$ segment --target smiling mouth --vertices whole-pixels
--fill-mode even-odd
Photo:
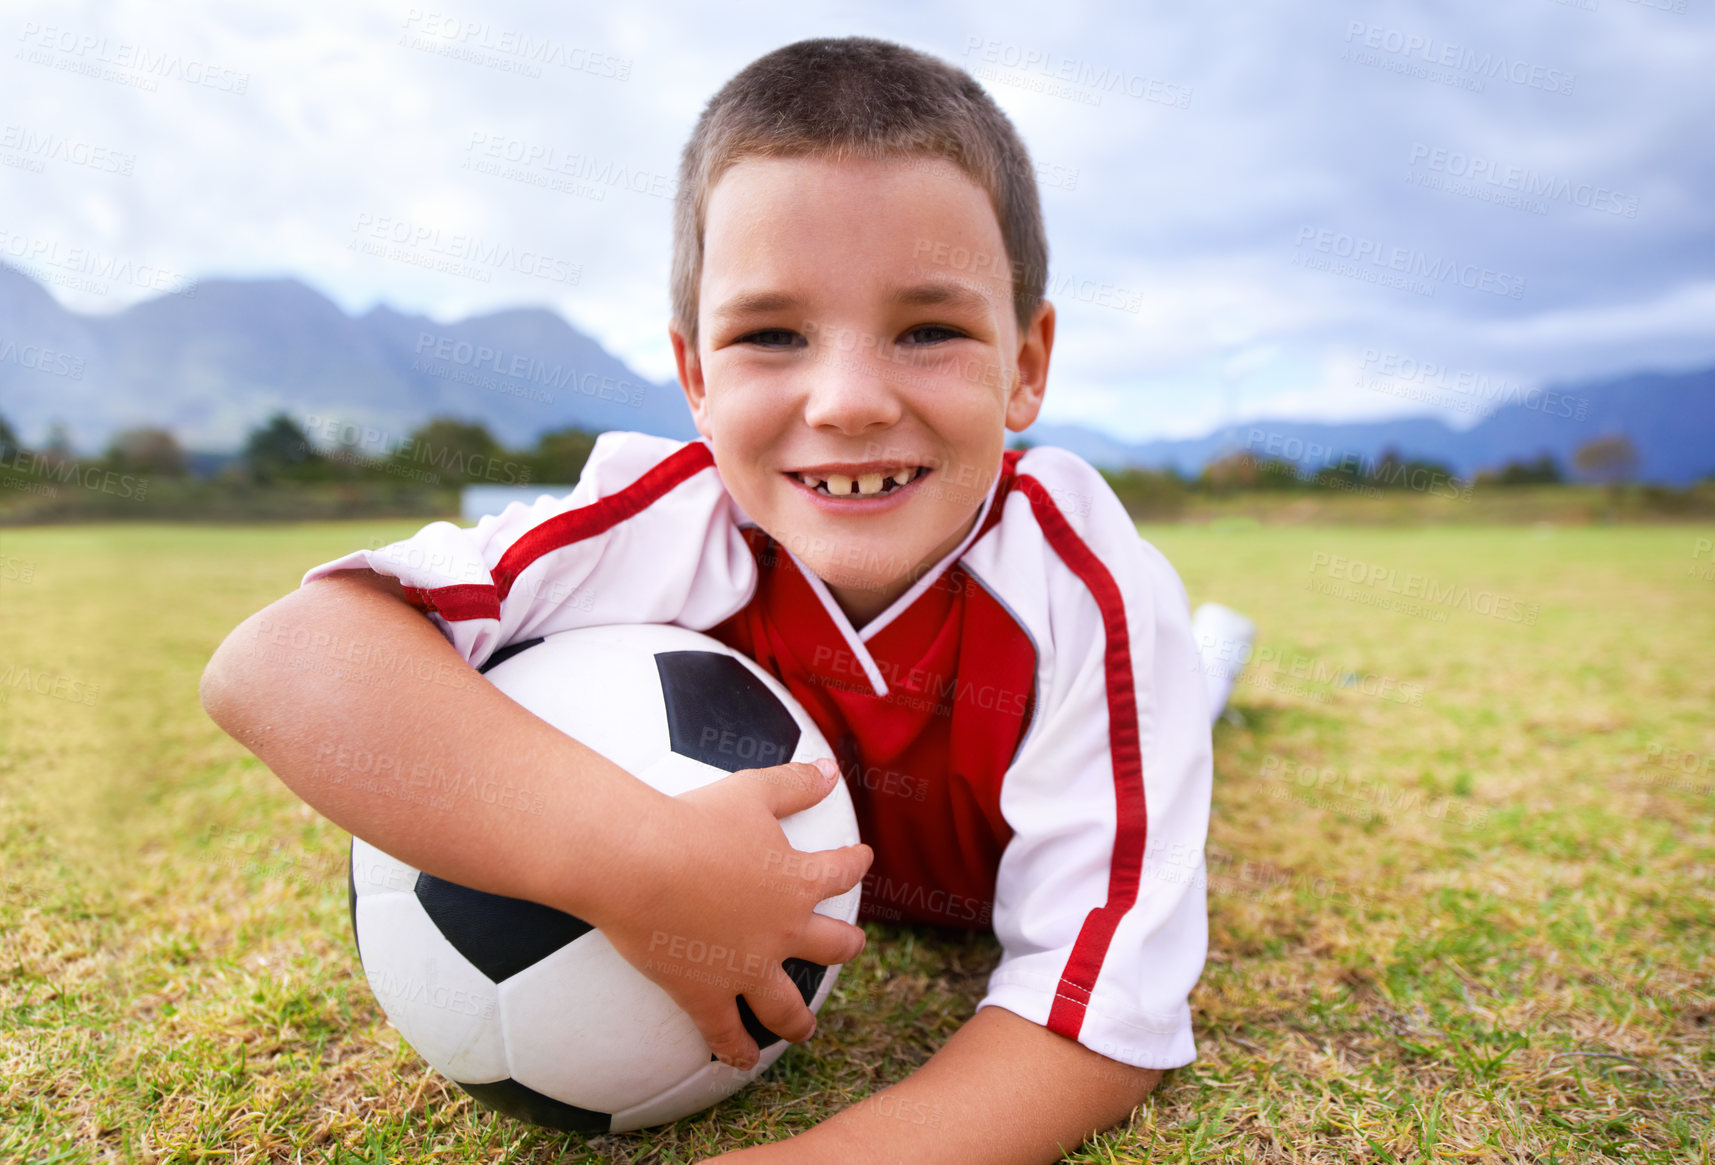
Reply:
[[[830,497],[876,497],[885,496],[912,483],[930,472],[929,468],[918,466],[907,466],[883,472],[872,472],[855,475],[833,474],[792,473],[788,475],[820,495]]]

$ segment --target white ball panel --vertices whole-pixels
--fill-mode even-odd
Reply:
[[[486,675],[495,686],[526,709],[634,775],[649,766],[669,749],[669,737],[654,658],[616,639],[611,628],[594,628],[557,634],[498,665]]]
[[[500,1014],[511,1077],[523,1085],[578,1106],[608,1113],[633,1106],[671,1082],[691,1077],[710,1057],[709,1049],[692,1021],[663,990],[634,970],[599,931],[590,933],[500,985]]]
[[[412,893],[419,873],[416,869],[394,858],[359,838],[354,837],[350,856],[352,881],[359,900],[391,893]]]
[[[622,1132],[670,1122],[701,1110],[731,1095],[757,1078],[777,1061],[790,1045],[778,1043],[761,1051],[757,1064],[751,1069],[741,1072],[715,1061],[709,1061],[692,1076],[635,1107],[613,1113],[612,1132]]]
[[[485,1083],[503,1079],[508,1075],[501,1025],[496,1022],[499,1003],[496,986],[446,941],[413,894],[388,894],[358,899],[357,924],[361,940],[365,973],[371,988],[391,1023],[421,1056],[450,1079],[466,1083]]]
[[[725,771],[676,752],[669,752],[643,770],[634,774],[651,787],[670,796],[676,796],[713,783],[730,775]]]

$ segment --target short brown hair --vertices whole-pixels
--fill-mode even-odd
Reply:
[[[1026,329],[1046,290],[1047,246],[1034,170],[1027,151],[1009,119],[970,74],[935,57],[878,38],[804,39],[759,57],[728,81],[705,106],[682,153],[675,205],[671,287],[673,318],[678,329],[695,346],[707,200],[717,180],[734,164],[747,157],[945,158],[956,164],[990,195],[1010,265],[1014,306],[1021,330]]]

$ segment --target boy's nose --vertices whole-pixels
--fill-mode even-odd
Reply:
[[[843,352],[825,348],[813,352],[804,379],[804,415],[806,423],[813,428],[830,428],[850,436],[893,425],[901,418],[902,410],[895,387],[889,382],[885,364],[859,352]]]

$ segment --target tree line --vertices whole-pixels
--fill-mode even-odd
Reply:
[[[140,516],[137,500],[155,517],[271,518],[440,513],[457,506],[456,489],[473,484],[568,487],[577,481],[598,435],[572,426],[541,434],[528,448],[509,449],[480,423],[438,416],[406,432],[395,433],[333,418],[297,418],[281,410],[249,430],[239,454],[212,462],[185,450],[170,429],[138,426],[115,433],[97,458],[77,457],[64,427],[56,425],[40,448],[27,449],[3,416],[0,421],[0,504],[0,518],[31,521]],[[1102,473],[1133,516],[1170,519],[1194,499],[1267,492],[1338,490],[1376,498],[1394,492],[1469,499],[1473,488],[1564,485],[1576,480],[1606,484],[1611,494],[1635,475],[1639,456],[1626,436],[1598,436],[1576,449],[1570,474],[1551,453],[1512,461],[1463,481],[1446,465],[1388,450],[1375,459],[1351,455],[1303,463],[1242,450],[1212,460],[1195,475],[1134,467]]]
[[[265,487],[336,483],[408,481],[431,487],[456,487],[476,483],[511,484],[571,484],[577,480],[597,435],[571,426],[541,434],[530,448],[508,449],[481,424],[439,416],[401,435],[337,420],[313,425],[314,434],[292,415],[280,410],[248,432],[240,453],[220,466],[212,476],[219,482]],[[192,477],[193,459],[170,430],[160,427],[133,427],[115,433],[97,457],[76,456],[63,425],[56,425],[40,448],[27,448],[4,417],[0,417],[0,466],[11,469],[76,464],[127,475],[168,481]]]

